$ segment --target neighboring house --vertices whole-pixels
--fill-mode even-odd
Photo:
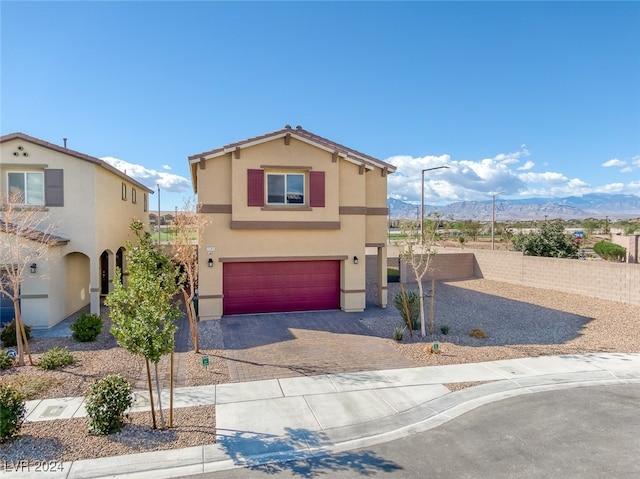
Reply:
[[[38,328],[50,327],[89,304],[91,313],[100,313],[100,295],[106,295],[111,288],[117,265],[124,271],[124,253],[127,239],[134,239],[129,227],[133,218],[148,224],[148,196],[153,191],[100,159],[20,133],[14,133],[0,137],[0,204],[5,205],[13,193],[20,193],[22,198],[20,207],[42,209],[57,238],[50,256],[41,264],[37,264],[37,273],[28,272],[20,293],[22,314],[25,324]],[[14,311],[6,307],[6,297],[2,303],[2,321],[11,320]]]
[[[396,171],[394,166],[316,135],[299,127],[284,129],[190,156],[189,160],[194,189],[198,196],[199,212],[210,219],[199,243],[199,315],[201,319],[215,319],[227,314],[334,309],[361,311],[366,307],[366,247],[374,248],[377,253],[376,283],[378,304],[385,308],[387,303],[387,174]]]

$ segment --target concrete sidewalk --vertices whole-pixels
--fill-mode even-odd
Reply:
[[[561,388],[640,382],[640,354],[595,353],[582,355],[547,356],[471,364],[413,368],[279,379],[198,387],[177,388],[174,392],[174,407],[216,404],[217,444],[65,463],[62,472],[48,473],[48,477],[81,478],[116,477],[145,477],[150,474],[157,478],[198,474],[244,466],[366,447],[430,429],[484,404],[514,396]],[[86,416],[82,398],[59,398],[27,402],[27,422]],[[490,381],[482,385],[452,392],[444,384],[471,381]],[[137,393],[132,411],[148,410],[148,399],[144,393]],[[29,477],[23,472],[4,472],[5,477]]]

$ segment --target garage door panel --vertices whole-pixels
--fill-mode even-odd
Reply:
[[[339,276],[340,266],[338,261],[303,261],[299,262],[226,263],[223,267],[223,314],[235,314],[265,312],[298,311],[339,308]]]

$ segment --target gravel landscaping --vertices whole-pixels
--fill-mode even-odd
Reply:
[[[612,352],[640,353],[640,306],[633,305],[560,292],[526,287],[482,279],[436,283],[435,332],[423,339],[417,334],[411,339],[406,332],[402,342],[391,342],[396,348],[418,366],[465,363],[548,355]],[[488,336],[484,339],[477,339],[469,336],[469,331],[476,328],[482,329]],[[439,341],[440,354],[430,354],[430,347],[433,341]],[[445,335],[440,332],[441,325],[449,325],[449,334]],[[393,328],[389,325],[386,330],[390,338]],[[428,302],[424,311],[428,321]],[[394,288],[390,288],[390,299],[393,293]]]
[[[481,279],[453,282],[438,282],[436,287],[435,334],[420,339],[419,333],[410,338],[406,331],[402,343],[392,340],[394,328],[401,326],[399,318],[389,314],[362,320],[369,328],[417,366],[464,363],[544,355],[608,352],[640,353],[640,306],[636,306],[546,290],[535,289]],[[130,414],[128,423],[121,432],[104,437],[86,435],[88,419],[59,420],[24,424],[19,438],[0,446],[0,458],[5,461],[32,460],[58,460],[67,461],[215,443],[215,410],[213,406],[193,408],[175,409],[174,428],[164,431],[152,430],[150,413]],[[54,346],[68,346],[76,360],[75,364],[56,371],[43,371],[33,365],[0,372],[0,381],[24,382],[26,376],[48,377],[54,384],[31,398],[82,396],[90,382],[109,373],[122,373],[135,385],[143,371],[144,362],[121,349],[108,332],[109,320],[96,343],[78,343],[70,338],[35,338],[30,341],[34,362],[46,350]],[[201,353],[186,352],[186,386],[229,382],[222,335],[218,321],[200,322]],[[471,338],[468,333],[472,328],[481,328],[488,336],[483,339]],[[203,372],[200,354],[208,354],[211,362],[207,372]],[[389,308],[394,308],[391,302],[400,285],[389,284]],[[433,341],[439,342],[440,354],[430,353]],[[441,325],[449,325],[449,334],[445,335],[440,332]],[[465,385],[450,385],[451,390]],[[425,310],[428,318],[428,301]]]

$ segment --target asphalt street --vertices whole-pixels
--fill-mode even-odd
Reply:
[[[264,464],[250,461],[245,467],[187,477],[202,479],[265,478],[275,476],[285,478],[335,478],[374,477],[398,479],[403,478],[566,478],[640,478],[640,384],[620,384],[566,389],[522,395],[481,406],[431,430],[362,449],[338,451],[330,455]]]

